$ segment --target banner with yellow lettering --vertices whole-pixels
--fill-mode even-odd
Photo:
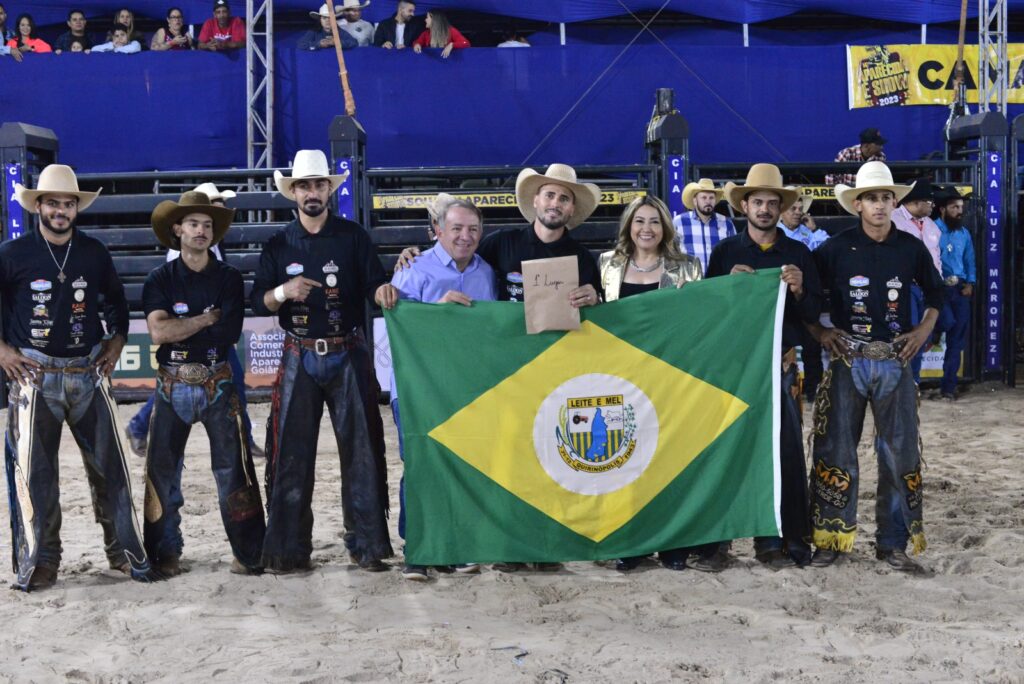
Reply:
[[[950,105],[954,96],[953,84],[957,53],[957,45],[891,44],[893,45],[847,46],[849,109],[858,108],[909,105]],[[1024,104],[1024,43],[1010,43],[1008,49],[1010,83],[1007,96],[1008,103]],[[978,45],[966,45],[964,55],[965,67],[964,78],[969,103],[978,103]]]

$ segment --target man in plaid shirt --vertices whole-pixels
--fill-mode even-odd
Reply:
[[[722,198],[722,189],[716,189],[711,179],[703,178],[696,183],[692,182],[686,185],[682,194],[682,201],[685,208],[690,210],[683,214],[676,215],[673,220],[679,246],[684,253],[701,260],[702,272],[706,272],[710,255],[715,246],[722,240],[737,233],[729,217],[714,212],[714,208]]]
[[[886,161],[886,156],[883,149],[886,140],[877,128],[867,128],[860,132],[860,144],[841,149],[836,156],[834,162],[849,162]],[[840,183],[852,186],[855,182],[855,174],[845,174],[827,175],[824,182],[828,185],[834,185]]]

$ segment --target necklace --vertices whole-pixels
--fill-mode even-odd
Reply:
[[[663,257],[659,257],[657,263],[650,267],[643,268],[637,265],[636,260],[630,257],[630,263],[634,270],[641,273],[647,273],[652,272],[658,269],[662,266],[663,262]]]
[[[44,238],[44,242],[47,247],[54,264],[58,266],[59,270],[58,279],[60,283],[64,283],[66,279],[64,268],[67,262],[69,256],[73,238],[69,239],[68,244],[67,251],[64,258],[63,263],[58,263],[50,246],[49,241]]]

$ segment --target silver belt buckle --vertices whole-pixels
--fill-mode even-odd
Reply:
[[[211,375],[210,371],[206,366],[196,363],[191,363],[180,366],[177,371],[177,378],[184,383],[192,385],[198,385],[207,381]]]
[[[314,349],[317,354],[321,356],[325,356],[328,352],[328,345],[327,340],[322,338],[317,338],[314,343]]]
[[[892,344],[882,341],[872,341],[863,346],[861,352],[863,357],[872,360],[887,360],[892,358]]]

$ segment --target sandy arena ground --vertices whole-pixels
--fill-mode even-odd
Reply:
[[[1024,676],[1024,478],[1022,471],[1024,391],[976,389],[954,405],[927,401],[922,408],[926,453],[926,526],[930,547],[923,559],[936,571],[933,578],[912,578],[889,571],[873,558],[874,475],[868,426],[860,449],[864,476],[860,512],[863,529],[849,563],[828,569],[773,572],[755,562],[749,540],[736,543],[737,563],[721,575],[669,571],[653,565],[626,576],[592,563],[570,563],[562,574],[501,574],[487,569],[479,576],[443,576],[424,585],[403,580],[398,571],[369,575],[350,566],[340,538],[339,469],[325,416],[315,501],[314,572],[293,576],[241,577],[229,574],[230,552],[219,521],[204,429],[193,431],[185,470],[184,553],[190,572],[170,582],[141,586],[107,570],[80,460],[67,430],[62,443],[64,561],[56,588],[29,594],[0,590],[0,681],[136,682],[231,681],[316,682],[359,681],[657,682],[679,680],[878,682],[883,681],[1020,681]],[[393,507],[397,513],[398,458],[395,431],[386,415]],[[132,457],[136,499],[142,496],[143,461]],[[0,539],[5,555],[10,549],[10,529],[5,523]],[[262,424],[268,408],[255,405],[252,422]],[[121,412],[126,421],[136,407],[125,406]],[[7,520],[6,496],[0,514]]]

